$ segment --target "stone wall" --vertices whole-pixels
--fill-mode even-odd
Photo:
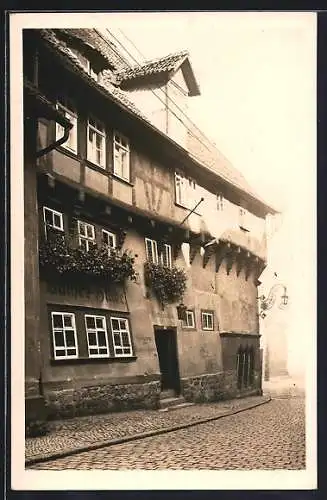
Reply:
[[[45,395],[48,408],[48,419],[67,418],[86,415],[141,409],[156,409],[159,407],[160,385],[160,381],[154,381],[142,384],[110,385],[102,385],[60,390],[62,391],[51,391]]]
[[[262,394],[260,372],[256,371],[254,373],[254,381],[253,386],[240,390],[237,387],[237,382],[236,371],[229,371],[184,378],[181,379],[181,391],[186,401],[191,401],[197,403],[213,402],[216,401]]]

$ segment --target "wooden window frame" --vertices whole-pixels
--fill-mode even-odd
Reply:
[[[106,171],[106,134],[104,125],[98,120],[92,117],[89,117],[87,123],[87,160],[102,169]],[[100,162],[97,161],[96,156],[97,147],[96,146],[96,142],[90,141],[90,130],[94,135],[94,137],[99,136],[101,139],[100,158]]]
[[[58,311],[51,311],[51,325],[52,333],[53,351],[54,359],[64,360],[65,359],[76,359],[79,357],[78,342],[76,324],[75,313],[66,312]],[[65,331],[67,330],[73,330],[74,334],[75,347],[67,347],[66,342],[66,338]],[[56,333],[62,333],[64,341],[64,347],[56,345]],[[54,325],[54,315],[58,315],[62,317],[62,328],[56,327]],[[65,328],[64,321],[64,316],[70,316],[72,319],[72,328]],[[56,351],[63,351],[67,351],[65,356],[58,356]],[[68,349],[75,350],[75,354],[67,354]]]
[[[107,321],[106,316],[97,314],[83,314],[84,320],[85,331],[88,349],[88,354],[89,358],[110,358],[110,351],[108,339]],[[99,346],[98,339],[98,331],[104,331],[105,335],[106,345],[104,346]],[[90,345],[89,340],[89,333],[96,333],[97,345]],[[87,325],[87,318],[93,318],[95,322],[95,328],[89,328]],[[104,328],[98,328],[96,325],[97,318],[103,320]],[[98,354],[91,353],[90,350],[93,349],[98,349]],[[105,353],[100,353],[99,351],[102,347],[102,349],[106,348],[107,352]]]
[[[187,320],[182,322],[182,327],[185,329],[196,329],[195,317],[195,313],[193,309],[188,309],[185,311],[186,319],[190,313],[191,314],[192,320],[192,325],[189,325]]]
[[[202,330],[207,331],[214,331],[214,311],[210,310],[201,310],[201,324]],[[211,315],[212,327],[213,328],[209,328],[205,326],[204,316],[205,318],[210,317]]]
[[[114,356],[116,358],[127,358],[133,356],[133,345],[130,330],[129,318],[124,317],[120,316],[114,316],[110,315],[110,321],[112,340],[113,344]],[[128,335],[129,347],[124,347],[122,341],[122,333],[127,333]],[[117,346],[115,342],[115,335],[119,334],[120,336],[121,345]],[[123,348],[131,350],[129,354],[123,353],[117,353],[117,349],[125,349]],[[113,321],[115,320],[119,322],[119,330],[113,328]],[[120,321],[124,321],[128,328],[121,329],[120,326]]]

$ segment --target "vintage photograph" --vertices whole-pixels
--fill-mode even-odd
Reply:
[[[21,37],[15,55],[23,77],[13,79],[13,93],[22,105],[15,123],[22,132],[21,158],[11,167],[23,184],[15,196],[22,203],[12,216],[21,226],[19,251],[23,259],[20,283],[24,299],[20,328],[13,327],[14,346],[23,361],[24,471],[267,471],[311,471],[314,485],[315,433],[315,396],[315,186],[316,166],[315,137],[316,19],[314,13],[132,12],[89,15],[48,14],[45,19],[24,13],[12,27],[11,36]]]

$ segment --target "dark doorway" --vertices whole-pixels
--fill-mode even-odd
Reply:
[[[178,395],[180,392],[180,385],[177,350],[177,343],[176,328],[168,328],[164,329],[155,327],[155,339],[158,355],[161,374],[161,389],[166,390],[173,389]]]

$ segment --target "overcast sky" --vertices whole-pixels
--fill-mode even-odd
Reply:
[[[284,210],[289,206],[296,203],[296,196],[289,196],[299,188],[295,183],[315,172],[315,18],[313,14],[285,13],[169,13],[111,14],[108,28],[140,59],[139,55],[123,34],[131,40],[147,59],[188,48],[196,77],[200,86],[201,96],[190,98],[189,114],[216,145],[248,179],[267,201]]]

